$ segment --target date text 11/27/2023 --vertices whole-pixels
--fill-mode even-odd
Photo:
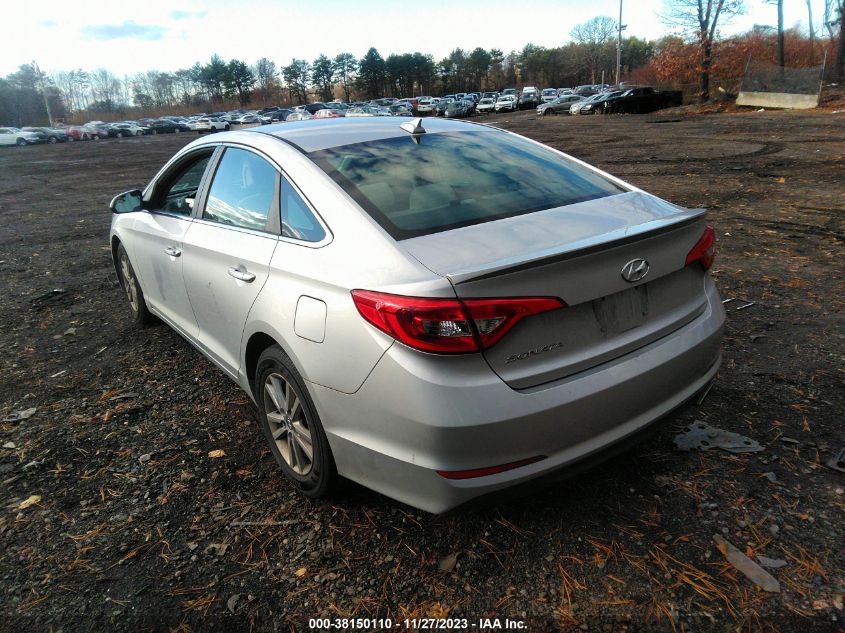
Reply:
[[[493,617],[489,618],[408,618],[395,621],[389,618],[317,618],[309,619],[308,624],[310,631],[325,631],[386,630],[397,629],[417,631],[476,631],[484,633],[489,631],[512,630],[528,631],[527,625],[523,620]]]

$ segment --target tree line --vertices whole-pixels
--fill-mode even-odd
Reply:
[[[346,51],[331,57],[322,54],[312,61],[296,58],[281,67],[266,57],[251,65],[236,59],[226,61],[214,54],[209,61],[171,72],[149,71],[119,78],[105,67],[89,71],[78,69],[46,75],[32,65],[24,65],[0,82],[0,122],[16,124],[47,119],[42,95],[47,93],[54,117],[65,118],[76,113],[121,114],[131,109],[141,112],[175,108],[215,109],[236,104],[299,104],[314,100],[367,100],[386,96],[403,97],[531,85],[561,87],[611,79],[616,58],[612,19],[600,16],[573,30],[573,41],[563,46],[548,48],[528,43],[519,51],[456,48],[438,62],[432,55],[419,52],[383,55],[373,46],[360,58]],[[647,64],[657,50],[657,43],[629,36],[622,43],[622,65],[626,71]]]
[[[0,80],[0,124],[21,125],[47,122],[48,112],[56,119],[67,119],[75,115],[118,117],[175,109],[216,110],[238,105],[299,104],[314,100],[367,100],[385,96],[404,97],[534,85],[540,88],[614,82],[617,59],[617,21],[605,16],[598,16],[572,28],[569,42],[556,48],[527,44],[520,50],[456,48],[437,62],[432,55],[418,52],[382,56],[374,46],[360,58],[346,51],[332,57],[322,54],[312,61],[295,58],[281,67],[265,56],[251,65],[237,58],[227,61],[214,54],[209,61],[171,72],[151,71],[120,77],[106,69],[61,71],[48,76],[31,63]],[[711,79],[729,65],[734,73],[744,62],[738,41],[754,39],[757,53],[766,55],[766,42],[773,40],[762,26],[735,38],[717,39],[718,27],[743,10],[742,0],[668,0],[665,22],[681,28],[689,37],[669,36],[654,40],[626,37],[620,43],[621,78],[646,81],[697,83],[699,98],[709,99]],[[831,76],[844,75],[842,34],[844,0],[827,0],[824,23],[831,36],[824,45],[831,49],[834,71]],[[791,33],[791,42],[807,40],[803,34]],[[792,56],[792,63],[805,63],[806,56]],[[812,28],[809,39],[811,50],[817,46]],[[782,29],[778,40],[782,60],[783,42]]]

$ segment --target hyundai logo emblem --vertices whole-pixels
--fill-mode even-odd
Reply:
[[[630,261],[624,265],[620,273],[625,281],[632,283],[640,281],[648,274],[650,267],[648,262],[642,258],[638,258]]]

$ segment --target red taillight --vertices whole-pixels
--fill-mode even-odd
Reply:
[[[452,471],[437,470],[436,472],[441,476],[448,479],[458,480],[474,478],[486,476],[514,469],[537,462],[545,458],[545,456],[534,457],[500,465],[468,470]]]
[[[714,262],[716,249],[716,236],[715,231],[711,225],[708,225],[700,239],[688,254],[686,260],[685,265],[689,265],[699,260],[705,270],[710,268]]]
[[[471,316],[481,342],[481,346],[484,350],[491,347],[497,342],[521,320],[525,317],[565,307],[564,302],[557,298],[542,297],[538,298],[477,299],[471,299],[463,301]]]
[[[424,351],[438,353],[459,353],[476,352],[490,347],[500,340],[518,321],[527,316],[566,306],[559,298],[548,298],[472,299],[468,300],[409,297],[363,290],[352,290],[353,301],[361,315],[374,326],[408,346]]]

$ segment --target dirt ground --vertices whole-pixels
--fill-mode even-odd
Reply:
[[[145,185],[161,164],[193,136],[181,135],[6,149],[0,153],[0,348],[0,419],[36,407],[31,418],[1,424],[0,603],[3,631],[308,631],[310,617],[391,617],[404,630],[404,617],[469,617],[473,631],[494,630],[479,619],[496,616],[522,621],[529,631],[845,631],[845,475],[824,465],[845,443],[845,263],[845,114],[756,112],[738,114],[536,118],[532,112],[490,117],[486,120],[555,146],[678,204],[709,209],[720,240],[714,275],[728,305],[723,367],[706,399],[677,411],[659,434],[620,457],[530,497],[443,516],[427,515],[347,482],[330,501],[305,501],[283,479],[266,450],[247,396],[167,326],[136,330],[112,269],[108,249],[109,199],[114,193]],[[673,436],[695,419],[749,436],[764,445],[764,452],[738,455],[718,450],[684,453],[674,450]],[[779,593],[764,593],[726,561],[713,536],[721,536],[750,556],[784,560],[786,566],[769,570],[780,583]]]

